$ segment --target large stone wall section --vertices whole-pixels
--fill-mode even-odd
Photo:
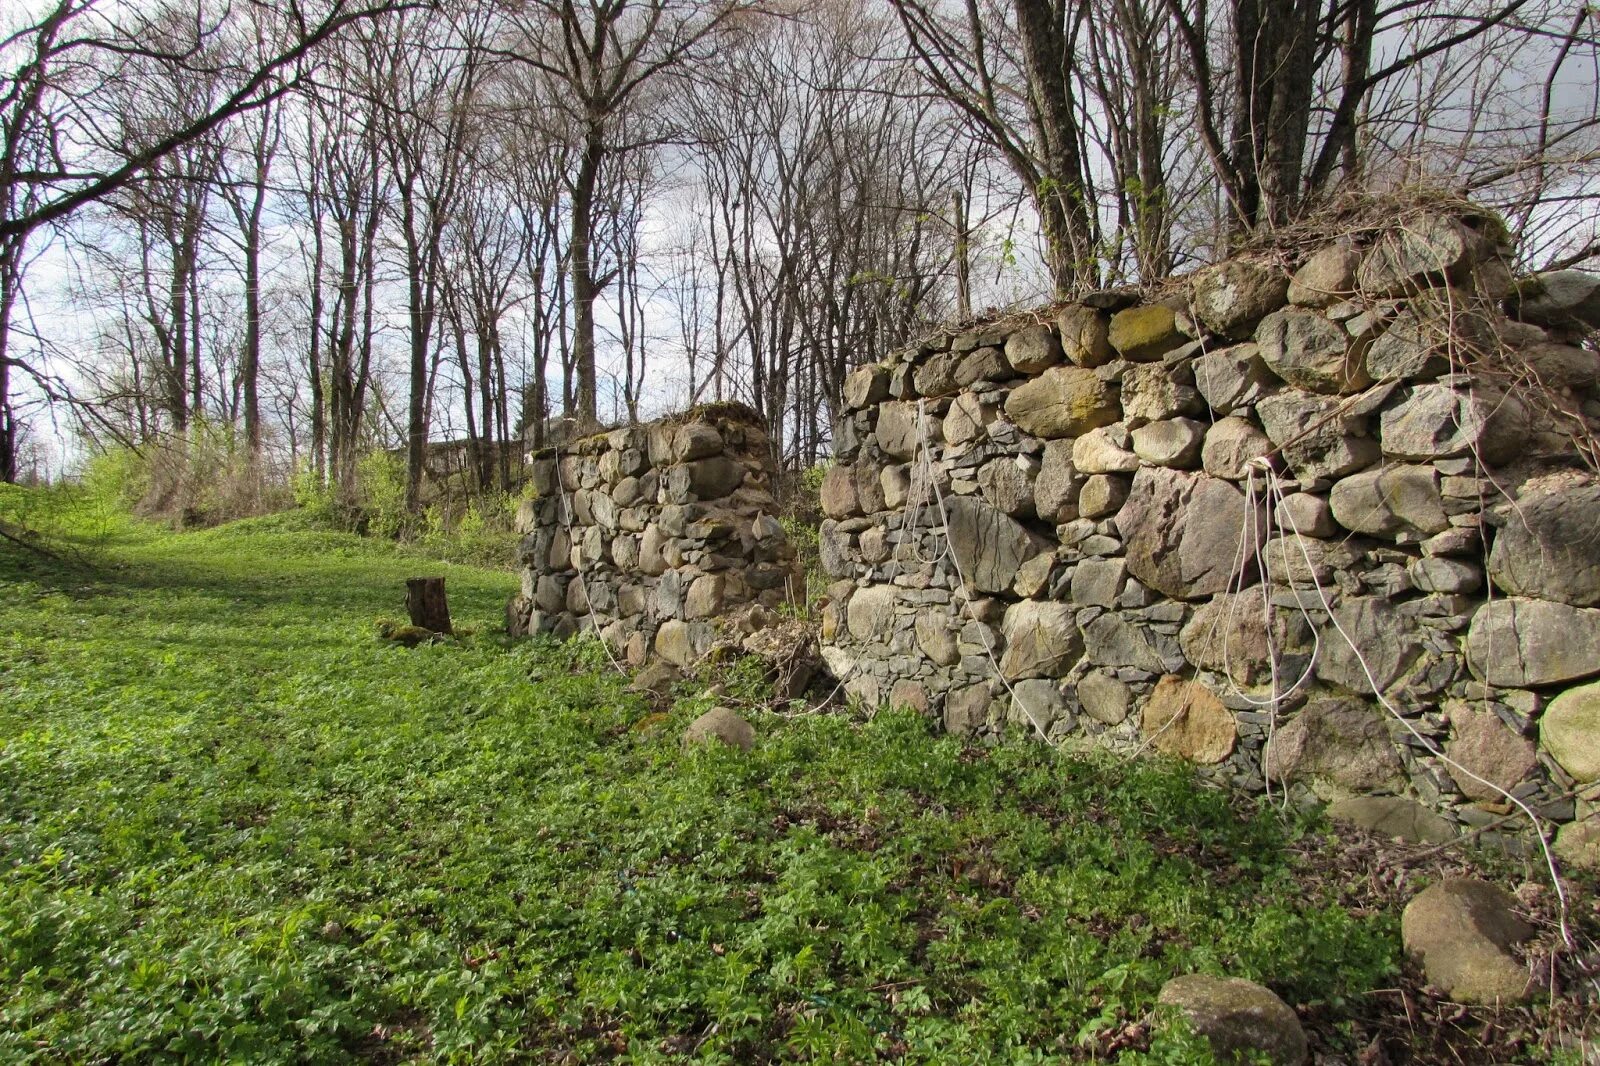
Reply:
[[[940,334],[848,375],[824,497],[821,558],[832,581],[822,620],[825,659],[850,693],[868,704],[914,705],[964,736],[1039,730],[1058,743],[1167,751],[1244,790],[1282,787],[1435,832],[1490,825],[1511,809],[1487,780],[1560,822],[1594,811],[1600,744],[1600,489],[1573,447],[1600,417],[1600,363],[1589,331],[1600,324],[1600,286],[1571,271],[1514,284],[1496,222],[1482,215],[1435,212],[1414,216],[1392,231],[1327,245],[1295,264],[1241,258],[1181,280],[1153,298],[1132,290],[1095,293],[1070,306]],[[1267,498],[1262,462],[1271,466],[1282,498]],[[1368,674],[1406,724],[1379,706]],[[1411,729],[1459,765],[1433,755]]]
[[[777,516],[770,442],[759,414],[741,404],[721,403],[697,408],[684,415],[599,433],[529,457],[529,484],[533,494],[518,510],[522,590],[507,608],[512,632],[568,635],[591,628],[636,667],[655,654],[683,670],[693,667],[717,639],[717,620],[756,603],[772,609],[803,593],[803,576]]]

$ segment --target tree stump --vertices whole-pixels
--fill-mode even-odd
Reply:
[[[447,602],[444,577],[407,579],[406,607],[413,625],[434,632],[454,635]]]

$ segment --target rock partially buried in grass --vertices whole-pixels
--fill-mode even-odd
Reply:
[[[629,687],[631,691],[661,697],[670,694],[672,687],[680,680],[682,675],[667,663],[657,660],[647,665],[636,674]]]
[[[378,635],[381,639],[408,647],[415,647],[421,644],[437,642],[443,639],[442,635],[431,630],[419,626],[399,624],[384,621],[377,624]]]
[[[1452,823],[1412,800],[1396,796],[1357,796],[1333,802],[1327,809],[1329,820],[1354,825],[1386,837],[1398,838],[1408,843],[1440,844],[1453,839],[1457,835]]]
[[[755,735],[753,727],[734,711],[726,707],[718,706],[703,714],[688,726],[683,735],[682,746],[686,750],[699,745],[717,742],[746,751],[753,746]]]
[[[1231,1064],[1253,1062],[1263,1054],[1275,1066],[1300,1066],[1307,1058],[1307,1039],[1295,1013],[1281,999],[1265,987],[1243,979],[1193,974],[1170,979],[1159,992],[1158,1003],[1177,1009],[1193,1030],[1208,1041],[1219,1062]]]
[[[1512,912],[1516,901],[1506,892],[1483,881],[1466,878],[1450,878],[1430,887],[1411,900],[1402,914],[1401,933],[1406,953],[1420,962],[1429,983],[1441,989],[1452,1001],[1468,1004],[1520,1003],[1529,998],[1530,986],[1528,969],[1512,956],[1509,949],[1532,935],[1533,930]]]

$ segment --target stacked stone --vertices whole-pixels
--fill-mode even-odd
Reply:
[[[715,619],[752,603],[776,608],[804,589],[794,551],[776,517],[769,439],[756,412],[737,404],[714,404],[669,419],[600,433],[530,458],[531,497],[518,511],[523,590],[508,608],[513,631],[567,635],[593,627],[633,665],[641,665],[654,653],[679,668],[690,668],[709,650],[717,635]]]
[[[1493,220],[1432,213],[1361,245],[1349,240],[1319,250],[1294,271],[1269,261],[1233,261],[1201,273],[1153,303],[1130,291],[1098,292],[1046,317],[1013,319],[926,341],[846,378],[834,465],[822,485],[821,561],[833,581],[822,620],[825,658],[863,702],[914,705],[961,735],[1020,728],[1075,742],[1169,751],[1245,789],[1287,786],[1302,796],[1344,800],[1352,817],[1452,831],[1438,816],[1481,826],[1510,810],[1480,776],[1558,819],[1574,818],[1573,786],[1595,780],[1600,739],[1600,684],[1575,684],[1600,673],[1600,487],[1575,467],[1571,428],[1545,417],[1550,403],[1596,424],[1600,357],[1577,341],[1600,321],[1600,291],[1565,272],[1514,288]],[[1418,732],[1472,772],[1454,771],[1376,704],[1374,684]],[[1284,497],[1269,507],[1258,468],[1262,458],[1277,472]],[[1512,380],[1541,380],[1546,404]]]

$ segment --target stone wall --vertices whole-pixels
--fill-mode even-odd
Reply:
[[[692,667],[716,639],[714,619],[755,603],[774,608],[804,589],[794,554],[777,519],[769,441],[759,415],[740,404],[712,404],[663,421],[604,432],[532,455],[528,466],[533,497],[522,504],[518,517],[523,591],[507,608],[512,632],[547,632],[562,636],[593,627],[634,666],[654,654],[681,668]]]
[[[847,377],[833,465],[823,485],[822,560],[832,583],[823,616],[824,659],[850,692],[867,703],[913,704],[963,735],[1037,729],[1062,742],[1175,753],[1236,786],[1338,800],[1353,818],[1430,838],[1494,821],[1511,808],[1464,767],[1562,821],[1583,809],[1573,787],[1600,774],[1600,487],[1576,459],[1596,423],[1600,356],[1579,344],[1600,321],[1595,278],[1569,271],[1514,286],[1495,220],[1439,212],[1322,248],[1303,260],[1240,259],[1173,283],[1165,292],[1101,291],[1069,306],[936,336]],[[1373,682],[1410,725],[1461,766],[1442,761],[1373,699]]]

